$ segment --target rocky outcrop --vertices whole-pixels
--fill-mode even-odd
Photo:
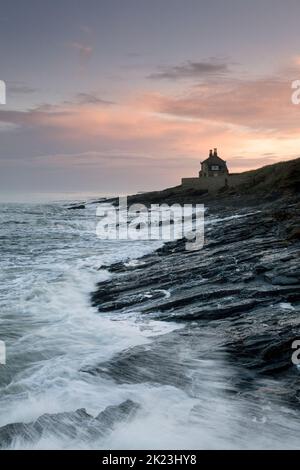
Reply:
[[[139,203],[147,205],[163,203],[171,204],[176,203],[203,203],[210,207],[211,212],[221,213],[219,211],[228,210],[241,209],[247,207],[255,207],[263,203],[272,207],[275,201],[284,201],[288,204],[299,202],[300,184],[300,158],[270,165],[254,170],[245,172],[238,175],[241,180],[241,184],[228,188],[224,187],[215,193],[211,194],[207,191],[195,188],[190,188],[186,189],[181,186],[172,187],[161,191],[157,191],[130,196],[128,199],[128,204]],[[110,201],[117,203],[116,199]]]
[[[86,205],[85,207],[85,204],[79,204],[77,205],[73,205],[67,208],[68,210],[72,210],[85,209]]]
[[[116,424],[122,421],[131,419],[139,409],[139,405],[130,400],[127,400],[119,405],[107,407],[104,411],[100,412],[98,416],[94,417],[87,413],[85,409],[79,409],[73,412],[67,412],[52,414],[45,414],[39,417],[36,421],[29,423],[16,423],[8,424],[0,428],[0,448],[6,448],[13,445],[16,440],[23,445],[32,445],[39,441],[42,437],[54,436],[59,437],[63,440],[67,439],[71,442],[80,438],[89,442],[106,435],[111,432]]]

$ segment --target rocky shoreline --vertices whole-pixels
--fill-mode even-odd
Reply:
[[[77,373],[89,380],[100,377],[116,386],[170,387],[181,391],[190,399],[195,401],[185,424],[209,432],[208,442],[213,448],[278,447],[287,439],[286,447],[295,445],[291,438],[299,423],[300,388],[299,367],[292,362],[293,342],[300,338],[300,227],[299,172],[292,177],[288,171],[278,179],[276,188],[263,185],[258,172],[257,181],[260,193],[244,188],[234,194],[220,193],[214,196],[179,192],[174,188],[168,192],[151,193],[129,197],[129,202],[159,203],[192,202],[204,203],[208,207],[203,250],[189,252],[185,250],[185,239],[167,243],[163,247],[141,258],[98,267],[111,273],[110,279],[99,283],[90,298],[97,315],[104,315],[117,321],[130,317],[142,326],[151,320],[174,326],[169,332],[151,337],[151,341],[144,345],[133,346],[116,354],[108,361],[84,366]],[[79,442],[92,443],[109,436],[120,423],[139,419],[143,422],[148,413],[138,399],[128,400],[106,408],[96,416],[92,416],[83,409],[40,416],[35,422],[9,424],[0,428],[0,448],[13,447],[17,439],[18,446],[33,446],[45,435],[59,435],[76,446]],[[300,167],[298,159],[288,168]],[[85,204],[70,207],[84,210]],[[205,447],[205,436],[199,446]],[[272,177],[268,173],[264,181]]]
[[[264,389],[264,400],[272,400],[298,409],[300,402],[299,370],[292,362],[292,342],[300,337],[299,323],[300,303],[299,232],[300,206],[296,204],[288,206],[283,204],[275,210],[262,207],[255,212],[209,224],[206,230],[206,241],[203,249],[196,252],[185,252],[184,240],[166,244],[163,248],[139,260],[135,267],[120,262],[107,268],[113,275],[111,280],[99,284],[92,296],[93,305],[98,307],[100,316],[103,311],[117,317],[130,311],[148,318],[182,323],[183,328],[153,342],[151,348],[138,347],[116,356],[112,361],[83,371],[90,374],[102,374],[124,383],[158,381],[182,387],[186,386],[186,370],[192,357],[201,359],[201,348],[197,343],[197,332],[214,334],[212,357],[224,353],[236,372],[235,379],[229,380],[232,394],[249,393],[259,397]],[[171,352],[159,366],[155,361],[162,341],[170,344],[166,349]],[[182,343],[182,337],[186,346],[189,342],[190,357],[182,361],[177,346]],[[265,387],[264,378],[272,383]],[[161,373],[156,375],[159,367]]]

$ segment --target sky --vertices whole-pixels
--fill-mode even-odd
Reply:
[[[197,176],[201,160],[206,158],[210,148],[218,147],[219,155],[226,160],[231,172],[240,172],[275,162],[300,157],[300,105],[292,104],[292,82],[300,78],[300,54],[299,37],[300,1],[294,0],[160,0],[0,0],[0,79],[6,83],[6,104],[0,104],[0,198],[26,199],[30,194],[95,193],[101,195],[133,193],[177,185],[182,177]]]

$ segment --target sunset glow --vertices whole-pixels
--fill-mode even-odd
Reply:
[[[218,146],[232,171],[243,171],[271,163],[299,157],[300,106],[293,105],[291,83],[300,76],[300,60],[294,44],[293,29],[286,31],[287,23],[280,30],[281,2],[254,2],[252,13],[241,2],[231,1],[233,8],[228,9],[221,20],[222,2],[215,0],[210,4],[190,0],[190,9],[184,8],[185,20],[190,26],[184,29],[185,34],[177,37],[174,21],[180,25],[181,2],[172,2],[174,17],[168,14],[167,1],[161,11],[164,22],[160,22],[156,1],[152,7],[143,2],[128,1],[128,18],[119,18],[118,0],[110,7],[91,1],[92,9],[75,8],[66,0],[64,12],[56,1],[55,7],[48,4],[47,26],[46,17],[39,8],[16,12],[7,7],[7,16],[0,33],[10,44],[5,49],[2,41],[2,77],[7,83],[7,105],[0,106],[1,152],[1,186],[4,191],[13,188],[21,191],[49,189],[77,190],[79,173],[81,190],[116,193],[159,188],[178,184],[182,175],[197,174],[200,161],[211,147]],[[15,37],[8,39],[10,24],[19,25],[21,21],[25,40],[18,52],[20,59],[12,63],[12,57],[20,45]],[[34,36],[29,31],[34,21],[46,27],[40,44],[34,44]],[[241,11],[240,26],[235,32],[235,38],[240,35],[240,44],[233,44],[229,26]],[[291,23],[300,11],[299,4],[291,0],[289,14]],[[208,36],[212,18],[218,27],[218,41]],[[275,47],[262,53],[258,41],[264,37]],[[54,24],[54,11],[61,11],[61,22]],[[268,4],[272,5],[273,17],[267,21]],[[135,36],[134,28],[145,31],[142,36]],[[22,171],[22,178],[13,171],[17,165]],[[25,57],[28,62],[25,66],[20,57]],[[243,30],[242,23],[252,25]],[[142,175],[147,167],[147,179]],[[28,18],[22,22],[22,13]]]

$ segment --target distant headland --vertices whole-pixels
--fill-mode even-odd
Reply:
[[[261,204],[267,204],[276,205],[281,201],[299,204],[300,182],[300,158],[273,164],[241,173],[230,173],[224,160],[219,157],[216,149],[209,152],[209,157],[201,162],[201,168],[198,177],[190,178],[183,178],[180,185],[162,190],[128,196],[128,204],[141,203],[145,204],[158,203],[202,203],[207,205],[212,209],[218,210],[222,207],[227,210],[244,207],[256,207]]]

